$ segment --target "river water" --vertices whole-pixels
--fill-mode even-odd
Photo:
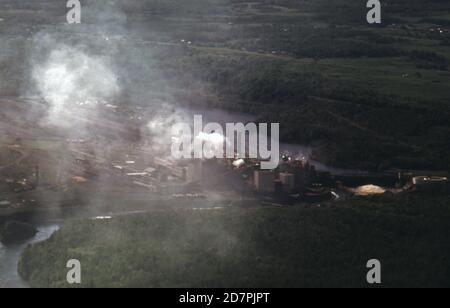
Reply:
[[[18,274],[17,270],[17,266],[20,256],[26,247],[30,244],[32,244],[47,240],[53,233],[59,229],[59,226],[55,224],[49,224],[47,225],[42,225],[37,228],[39,232],[37,233],[35,237],[21,244],[4,246],[4,245],[0,243],[0,288],[27,288],[28,286],[26,282],[22,280]]]

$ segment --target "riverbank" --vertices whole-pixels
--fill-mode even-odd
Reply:
[[[437,196],[415,193],[401,195],[358,198],[344,202],[290,207],[257,208],[253,209],[228,208],[211,211],[178,210],[158,211],[145,214],[122,216],[104,220],[84,220],[66,224],[49,241],[34,245],[24,252],[19,267],[20,274],[34,287],[68,287],[65,278],[65,264],[68,259],[79,259],[82,265],[83,275],[82,287],[334,287],[365,287],[366,261],[377,257],[383,264],[383,287],[445,287],[450,285],[450,242],[447,237],[450,227],[449,196]]]
[[[47,240],[60,227],[56,224],[44,224],[37,227],[38,233],[33,238],[19,244],[9,245],[6,246],[0,243],[0,288],[28,288],[29,284],[20,277],[17,270],[18,262],[21,255],[28,245],[34,244],[40,242]]]

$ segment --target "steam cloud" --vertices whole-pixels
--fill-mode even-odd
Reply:
[[[73,121],[69,121],[68,115],[76,117],[83,116],[84,109],[79,108],[80,105],[92,105],[103,103],[119,94],[120,88],[115,75],[109,68],[107,60],[100,57],[90,56],[80,51],[64,45],[54,50],[49,56],[45,63],[34,68],[33,73],[33,77],[40,95],[50,104],[48,116],[46,120],[51,124],[63,127],[69,127],[75,124]]]

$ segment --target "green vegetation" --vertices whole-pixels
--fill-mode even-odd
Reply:
[[[365,22],[365,1],[272,1],[256,2],[232,1],[233,6],[226,6],[227,1],[217,1],[213,14],[205,2],[202,10],[178,21],[172,18],[158,20],[157,37],[148,38],[172,42],[192,41],[193,45],[183,50],[162,51],[153,55],[157,68],[173,87],[171,99],[177,102],[218,107],[257,114],[262,122],[281,122],[282,141],[316,145],[315,158],[331,165],[343,167],[357,167],[374,170],[392,167],[419,169],[450,169],[449,157],[450,109],[448,104],[450,75],[449,70],[450,50],[446,44],[450,34],[447,21],[450,16],[450,5],[437,0],[427,2],[391,0],[384,4],[383,26],[370,26]],[[168,16],[179,16],[174,8]],[[222,8],[222,14],[217,15],[218,7]]]
[[[369,259],[378,258],[382,263],[383,287],[450,287],[450,241],[447,236],[450,225],[449,196],[438,197],[418,194],[355,199],[351,201],[317,206],[300,206],[284,208],[227,209],[212,211],[179,210],[175,211],[157,211],[149,214],[114,218],[106,221],[83,220],[66,224],[46,242],[34,245],[25,251],[19,265],[19,273],[35,287],[69,287],[66,282],[66,262],[70,259],[80,259],[82,266],[82,287],[366,287],[366,264]]]
[[[123,33],[120,26],[124,19],[114,13],[109,17],[93,14],[88,8],[82,27],[63,27],[65,9],[55,1],[23,2],[17,10],[7,10],[7,3],[0,7],[4,21],[0,23],[2,46],[0,53],[0,90],[3,95],[18,95],[28,88],[29,55],[46,54],[41,50],[32,51],[33,40],[40,31],[49,32],[61,42],[80,44],[102,55],[114,50],[113,58],[125,77],[121,79],[122,95],[118,103],[159,106],[160,101],[170,101],[182,105],[211,106],[254,113],[262,121],[281,122],[282,141],[311,144],[316,147],[315,158],[334,166],[367,168],[374,170],[392,167],[450,170],[448,137],[450,133],[449,81],[450,41],[450,5],[448,1],[390,0],[383,1],[383,24],[379,26],[367,25],[365,1],[289,0],[250,1],[236,0],[132,0],[112,7],[111,12],[123,11],[127,17],[124,25],[129,33],[108,49],[95,33],[95,27],[105,26],[112,36]]]
[[[20,1],[8,0],[0,3],[0,94],[4,96],[35,95],[31,80],[33,63],[42,63],[57,44],[67,44],[95,56],[111,59],[111,68],[120,80],[121,96],[114,102],[132,115],[138,105],[149,114],[166,102],[185,107],[213,107],[254,114],[260,122],[281,122],[282,141],[314,145],[314,158],[330,165],[375,170],[396,168],[450,171],[450,70],[450,2],[446,0],[383,0],[383,25],[366,24],[366,0],[255,0],[168,0],[86,1],[83,23],[74,27],[65,25],[66,4],[58,0]],[[66,287],[66,261],[78,258],[82,263],[82,287],[263,287],[366,286],[366,261],[379,258],[383,265],[383,287],[450,287],[450,219],[449,196],[437,193],[362,198],[339,203],[279,208],[233,208],[214,211],[180,210],[182,203],[172,206],[160,201],[160,211],[138,216],[119,217],[103,221],[86,220],[68,223],[49,240],[26,249],[19,264],[19,273],[35,287]],[[144,196],[125,196],[119,191],[114,202],[137,202],[145,206],[155,202]],[[25,141],[25,145],[42,150],[57,148],[57,143]],[[56,197],[58,204],[71,203]],[[96,11],[89,4],[103,7]],[[63,155],[63,149],[53,155]]]

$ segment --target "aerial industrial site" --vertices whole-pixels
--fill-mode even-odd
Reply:
[[[349,287],[450,287],[450,202],[450,106],[450,4],[440,0],[419,1],[277,0],[102,0],[0,0],[0,288],[143,288],[265,288],[269,293],[230,294],[224,299],[191,290],[166,297],[172,303],[271,302],[272,288]]]
[[[86,116],[80,120],[87,131],[54,131],[51,126],[45,126],[36,119],[23,117],[24,109],[31,104],[37,110],[44,108],[45,103],[28,99],[3,99],[2,104],[2,129],[6,132],[2,140],[2,154],[0,183],[4,194],[0,201],[0,215],[60,208],[61,199],[65,199],[64,208],[89,206],[90,194],[106,197],[105,206],[122,210],[143,209],[146,199],[152,200],[147,209],[151,209],[158,200],[177,200],[178,206],[182,206],[180,200],[195,199],[209,201],[220,201],[228,206],[241,206],[247,201],[264,201],[266,205],[282,206],[302,202],[316,203],[351,198],[351,196],[391,193],[405,193],[426,187],[435,187],[449,183],[446,177],[427,175],[419,171],[394,170],[376,173],[351,171],[335,174],[326,170],[318,170],[312,162],[300,153],[283,152],[279,167],[274,170],[260,170],[260,159],[240,158],[236,152],[236,158],[192,159],[173,159],[167,147],[160,145],[155,149],[150,131],[147,135],[140,129],[144,122],[138,119],[145,117],[138,109],[130,117],[130,111],[125,115],[116,107],[106,104],[95,107],[97,113],[101,109],[102,118]],[[90,106],[81,106],[88,116]],[[126,204],[117,205],[127,199]]]

